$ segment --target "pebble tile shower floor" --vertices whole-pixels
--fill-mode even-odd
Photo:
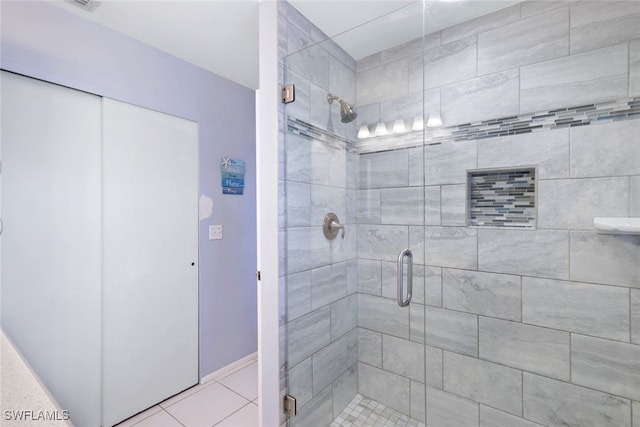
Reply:
[[[403,427],[407,426],[416,427],[425,427],[424,423],[411,418],[376,401],[357,394],[344,410],[339,414],[331,425],[331,427]]]

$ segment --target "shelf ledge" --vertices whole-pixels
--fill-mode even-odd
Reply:
[[[640,218],[624,218],[602,217],[594,217],[594,230],[600,234],[623,234],[640,235]]]

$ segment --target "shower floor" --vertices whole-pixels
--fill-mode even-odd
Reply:
[[[331,427],[401,427],[407,426],[416,427],[425,427],[424,423],[409,417],[376,401],[357,394],[354,398],[340,414],[336,418],[331,425]]]

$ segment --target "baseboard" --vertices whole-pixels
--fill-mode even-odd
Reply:
[[[256,361],[258,357],[258,353],[254,352],[228,365],[205,376],[200,380],[200,384],[204,384],[213,381],[217,381],[247,366]]]

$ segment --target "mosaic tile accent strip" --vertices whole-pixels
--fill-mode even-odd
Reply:
[[[367,427],[425,427],[424,423],[404,415],[397,411],[392,409],[381,403],[357,394],[354,398],[332,423],[330,427],[354,427],[358,426]]]
[[[472,171],[468,173],[468,225],[475,226],[511,228],[535,228],[536,222],[535,216],[536,212],[535,203],[535,168],[528,168],[524,169]]]
[[[353,148],[354,143],[348,139],[332,132],[318,127],[291,116],[287,116],[287,130],[289,134],[295,135],[322,142],[331,144],[335,146],[340,146],[343,148]]]
[[[460,141],[481,139],[528,133],[570,127],[583,126],[614,121],[634,119],[640,119],[640,96],[629,99],[576,106],[540,112],[511,116],[441,128],[425,128],[424,133],[424,140],[427,145],[433,145],[449,141]],[[415,131],[404,134],[369,138],[358,140],[355,145],[358,153],[369,153],[414,147],[422,145],[423,131]]]

